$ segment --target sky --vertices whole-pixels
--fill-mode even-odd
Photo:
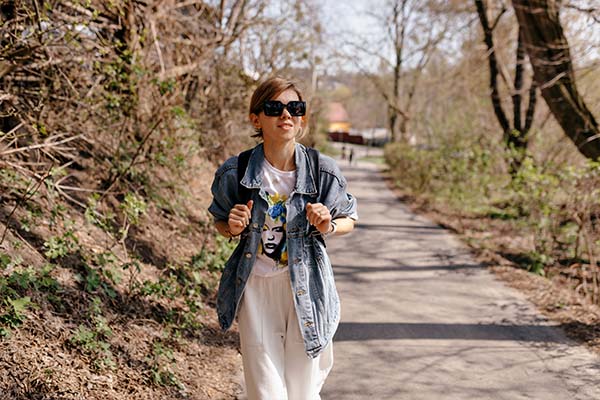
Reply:
[[[382,26],[377,26],[371,22],[369,18],[364,16],[368,7],[377,8],[376,6],[381,0],[374,1],[356,0],[348,0],[344,1],[334,0],[325,0],[320,3],[323,10],[323,20],[328,37],[328,44],[332,52],[341,50],[348,49],[346,42],[357,36],[364,38],[379,36],[383,34]],[[373,60],[370,64],[378,65],[378,60]],[[347,65],[346,69],[355,69],[351,66]]]
[[[328,41],[331,51],[347,48],[343,43],[350,37],[359,36],[363,38],[372,38],[370,42],[382,44],[381,38],[386,27],[381,24],[374,24],[372,19],[364,15],[369,12],[380,10],[385,0],[323,0],[318,2],[323,11],[323,21],[328,33]],[[581,59],[575,61],[585,64],[600,61],[600,22],[594,20],[575,10],[575,16],[580,20],[565,32],[572,48],[572,52]],[[581,7],[600,2],[600,0],[576,0]],[[379,61],[374,58],[365,62],[376,70],[379,65]],[[561,17],[564,26],[565,17],[574,10],[562,10]],[[451,46],[457,49],[461,46],[457,41],[454,46],[450,43],[445,43],[445,47]],[[350,65],[346,65],[345,69],[354,69]]]

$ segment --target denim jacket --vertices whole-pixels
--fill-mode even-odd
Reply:
[[[321,154],[319,158],[320,188],[316,189],[316,181],[309,163],[309,156],[305,147],[300,144],[295,144],[296,184],[286,203],[287,213],[286,233],[287,237],[288,263],[295,308],[307,355],[315,358],[332,339],[340,320],[340,304],[334,280],[332,268],[323,240],[317,239],[318,231],[311,230],[306,215],[306,203],[317,203],[317,197],[329,210],[333,219],[343,216],[357,219],[356,199],[346,191],[346,181],[333,159]],[[265,192],[261,189],[264,154],[263,145],[259,144],[253,150],[241,184],[251,189],[251,198],[254,202],[249,228],[242,236],[238,245],[225,265],[218,290],[217,311],[220,324],[223,330],[229,329],[235,319],[245,286],[255,262],[268,205]],[[216,220],[227,221],[230,210],[238,202],[237,155],[227,160],[216,172],[212,187],[213,201],[208,210]]]

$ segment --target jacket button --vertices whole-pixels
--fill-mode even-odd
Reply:
[[[306,321],[304,324],[305,327],[310,327],[314,324],[310,321]]]
[[[246,259],[247,258],[248,259],[252,258],[252,253],[248,252],[245,254]]]
[[[301,289],[297,291],[297,296],[301,296],[305,294],[306,292],[303,290]]]
[[[236,285],[239,286],[242,284],[242,279],[238,277],[236,281]]]
[[[257,223],[253,223],[252,226],[255,230],[256,229],[258,228],[258,224]]]

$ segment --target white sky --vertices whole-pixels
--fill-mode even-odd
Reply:
[[[365,15],[370,11],[378,12],[385,0],[323,0],[319,3],[323,11],[323,22],[327,33],[329,47],[333,50],[344,50],[344,42],[350,37],[359,36],[363,38],[370,38],[374,45],[381,45],[381,39],[385,26],[374,24],[372,19]],[[600,23],[594,21],[590,18],[586,18],[584,14],[578,13],[581,22],[566,32],[570,43],[572,52],[576,62],[588,63],[592,60],[600,60]],[[380,64],[374,59],[368,62],[375,68]],[[562,10],[564,14],[574,12],[571,10]],[[600,0],[584,0],[594,3]],[[354,69],[349,64],[345,68]],[[476,16],[473,9],[473,16]]]

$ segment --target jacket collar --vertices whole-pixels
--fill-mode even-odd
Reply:
[[[316,181],[310,164],[310,160],[305,146],[296,142],[295,147],[296,181],[294,192],[303,194],[312,195],[317,194]],[[249,159],[248,166],[240,183],[244,186],[250,189],[259,189],[262,184],[262,172],[264,160],[264,148],[262,142],[253,149]]]

